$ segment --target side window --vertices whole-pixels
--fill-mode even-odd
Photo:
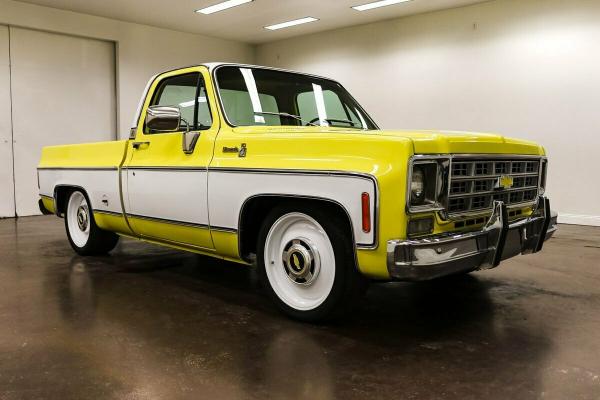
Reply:
[[[192,73],[163,79],[159,84],[149,105],[169,106],[180,107],[182,119],[188,122],[191,130],[206,129],[212,125],[212,119],[208,102],[205,85],[200,73]],[[150,133],[146,128],[146,133]]]

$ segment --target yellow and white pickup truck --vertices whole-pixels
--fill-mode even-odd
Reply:
[[[333,317],[348,309],[370,280],[423,280],[495,267],[505,258],[539,251],[556,229],[556,215],[550,211],[548,198],[544,197],[547,165],[544,148],[535,143],[495,135],[454,132],[380,130],[368,114],[338,82],[322,77],[265,67],[211,63],[164,72],[151,79],[140,102],[128,140],[43,148],[38,171],[41,211],[63,217],[70,244],[79,255],[107,254],[117,243],[119,235],[256,266],[268,293],[285,313],[299,319],[313,321]]]

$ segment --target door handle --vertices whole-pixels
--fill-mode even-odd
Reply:
[[[145,141],[147,142],[133,142],[132,147],[137,150],[149,147],[150,143],[150,142]]]

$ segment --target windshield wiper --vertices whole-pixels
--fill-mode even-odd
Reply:
[[[349,128],[359,129],[363,129],[362,124],[360,127],[354,122],[350,120],[341,119],[325,118],[324,121],[325,121],[331,125],[336,125],[334,124],[335,122],[342,123],[346,123],[350,125]]]
[[[303,120],[300,116],[283,112],[274,112],[258,111],[254,111],[255,116],[256,115],[271,115],[276,116],[287,117],[295,119],[299,121],[303,124],[315,126],[319,126],[317,124]]]

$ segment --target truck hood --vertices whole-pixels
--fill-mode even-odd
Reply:
[[[235,127],[234,131],[242,134],[267,133],[290,133],[318,137],[327,133],[329,138],[342,138],[346,139],[352,135],[372,139],[379,136],[383,139],[387,138],[393,140],[403,139],[412,141],[414,154],[512,154],[535,155],[545,155],[544,148],[535,142],[511,138],[496,134],[446,131],[432,131],[426,130],[422,131],[406,130],[383,130],[365,131],[333,127],[283,127],[279,126],[259,127]]]
[[[545,152],[542,146],[534,142],[507,137],[497,134],[450,131],[413,131],[391,130],[383,130],[377,132],[383,136],[409,138],[413,143],[415,154],[488,154],[497,154],[499,153],[508,154],[544,155]]]

